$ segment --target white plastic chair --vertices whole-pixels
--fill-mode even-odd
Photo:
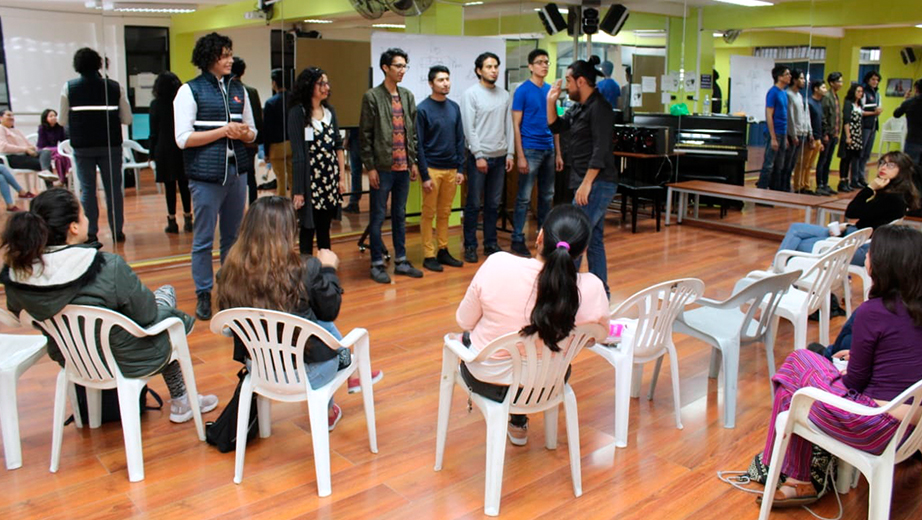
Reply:
[[[580,460],[579,433],[576,397],[570,385],[565,382],[566,372],[573,358],[588,344],[606,338],[605,328],[598,324],[578,325],[568,337],[558,343],[561,351],[555,352],[544,346],[537,346],[537,335],[522,337],[516,332],[500,336],[476,353],[448,335],[444,339],[439,401],[435,471],[441,471],[454,388],[456,383],[467,391],[470,400],[483,414],[487,426],[484,513],[489,516],[498,516],[501,501],[508,414],[544,413],[546,449],[556,449],[558,416],[558,406],[564,405],[571,472],[575,497],[582,495]],[[502,352],[508,354],[512,372],[510,386],[503,402],[496,402],[471,391],[461,377],[459,361],[470,363],[482,362]]]
[[[761,507],[759,520],[768,520],[782,464],[782,457],[786,454],[791,435],[796,435],[827,450],[840,459],[840,471],[856,469],[865,475],[869,483],[869,520],[889,520],[894,470],[894,464],[902,462],[922,447],[922,428],[918,425],[922,410],[922,381],[919,381],[884,406],[878,407],[868,407],[813,387],[799,389],[793,396],[789,410],[778,415],[775,423],[776,435]],[[911,406],[888,445],[880,455],[874,455],[847,445],[821,432],[808,417],[813,402],[821,402],[851,413],[864,416],[873,416],[888,413],[912,399]],[[914,422],[918,424],[905,441],[901,442],[908,428]]]
[[[870,277],[864,265],[854,265],[849,263],[847,270],[847,275],[842,278],[843,290],[843,298],[845,301],[845,308],[847,317],[851,317],[852,311],[850,274],[862,279],[863,301],[868,299],[871,283]],[[821,254],[836,246],[847,246],[852,241],[856,244],[856,249],[869,242],[871,238],[872,228],[867,228],[857,231],[845,237],[834,237],[820,241],[814,244],[812,252],[815,254]]]
[[[663,357],[669,354],[675,412],[676,427],[682,430],[678,360],[672,337],[674,321],[679,312],[703,294],[705,285],[700,279],[686,278],[660,283],[634,294],[611,311],[611,320],[629,320],[628,331],[622,335],[620,345],[597,344],[588,349],[607,360],[615,368],[615,446],[622,448],[627,446],[630,398],[639,396],[640,385],[642,377],[643,363],[657,360],[647,399],[652,399]]]
[[[777,323],[780,317],[790,321],[794,327],[794,349],[806,348],[807,342],[808,316],[814,312],[819,310],[819,342],[825,345],[829,344],[830,308],[830,292],[832,285],[847,274],[847,268],[856,247],[854,243],[848,246],[844,245],[817,257],[809,253],[782,251],[778,255],[794,253],[799,257],[798,261],[785,263],[785,269],[803,271],[801,277],[794,282],[794,287],[783,296],[776,310],[773,328],[777,331]],[[773,271],[752,271],[735,284],[734,294],[755,281],[777,273]]]
[[[19,318],[25,324],[34,323],[54,341],[65,359],[65,367],[59,371],[55,391],[52,450],[50,472],[57,472],[59,467],[65,416],[65,397],[69,393],[71,403],[76,403],[74,383],[83,385],[86,389],[90,428],[98,428],[101,423],[101,390],[117,388],[118,399],[125,445],[129,480],[135,483],[144,479],[143,452],[141,437],[139,400],[141,391],[150,377],[128,378],[122,374],[111,351],[110,336],[113,327],[119,327],[137,338],[153,336],[167,331],[173,348],[170,361],[179,360],[199,440],[206,441],[194,373],[183,323],[179,318],[171,317],[145,329],[123,315],[111,310],[93,306],[69,305],[55,316],[43,321],[35,320],[24,310]],[[79,411],[74,409],[75,425],[82,427]],[[95,330],[99,327],[98,346]]]
[[[13,175],[19,175],[23,178],[23,183],[28,191],[35,192],[41,191],[42,184],[38,182],[39,180],[39,176],[37,171],[29,169],[15,168],[10,167],[9,161],[6,153],[0,153],[0,164],[7,167]],[[26,136],[26,138],[30,143],[35,144],[37,140],[38,133],[34,133]]]
[[[906,118],[898,118],[890,117],[880,128],[880,137],[878,151],[879,156],[886,152],[882,151],[885,143],[887,144],[887,152],[889,152],[891,144],[897,144],[900,150],[904,149],[906,135],[907,133],[907,123]]]
[[[136,141],[126,139],[122,143],[123,156],[122,167],[122,193],[124,197],[125,185],[124,180],[127,170],[133,170],[134,173],[136,193],[140,194],[140,170],[146,168],[150,168],[150,160],[144,161],[139,161],[136,156],[136,153],[142,153],[149,156],[150,151],[144,148]]]
[[[360,379],[371,452],[378,453],[371,374],[369,333],[363,328],[355,328],[340,341],[318,325],[306,319],[282,312],[250,308],[234,308],[219,312],[211,320],[211,331],[221,335],[227,328],[245,345],[253,366],[243,382],[239,396],[237,430],[237,439],[246,439],[252,394],[256,393],[260,437],[267,438],[271,432],[270,399],[285,402],[299,402],[307,400],[319,497],[331,495],[330,456],[328,421],[328,402],[338,388],[358,370]],[[318,389],[311,388],[304,363],[304,350],[309,336],[315,336],[330,348],[353,347],[353,364],[338,372],[332,381]],[[234,483],[242,482],[246,442],[237,442]]]
[[[772,328],[774,314],[782,296],[801,274],[800,270],[766,277],[742,289],[722,302],[702,297],[696,301],[701,307],[688,311],[680,312],[674,323],[674,331],[691,336],[712,345],[709,377],[716,378],[722,367],[724,377],[724,428],[735,428],[740,349],[742,345],[760,342],[764,344],[770,376],[774,374],[774,361],[773,350],[776,331]],[[758,318],[754,314],[764,304]]]
[[[76,164],[72,147],[69,139],[64,140],[59,142],[57,146],[57,151],[60,155],[69,159],[70,163],[70,168],[68,172],[66,172],[66,177],[68,180],[68,188],[75,193],[78,193],[79,187],[79,181],[76,175]]]
[[[18,417],[17,394],[17,383],[20,376],[39,359],[46,353],[46,338],[41,335],[18,335],[0,334],[0,424],[4,449],[4,457],[7,470],[17,469],[22,466],[22,458]]]

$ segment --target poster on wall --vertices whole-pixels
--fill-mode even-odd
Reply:
[[[686,71],[685,75],[684,84],[684,90],[687,92],[693,92],[697,90],[697,82],[698,80],[697,71]]]
[[[630,107],[641,107],[643,104],[643,100],[642,98],[643,94],[642,85],[640,84],[631,84],[631,90]]]
[[[912,79],[908,78],[889,78],[887,83],[886,92],[886,97],[904,97],[907,92],[911,91],[912,85]]]
[[[680,86],[679,75],[678,73],[673,71],[667,74],[662,75],[661,79],[662,91],[667,92],[674,93],[678,91]]]

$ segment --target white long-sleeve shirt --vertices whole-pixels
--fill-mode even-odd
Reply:
[[[185,149],[188,138],[194,131],[194,125],[198,108],[190,87],[187,82],[181,86],[173,100],[175,139],[177,146],[181,149]],[[250,142],[255,141],[257,132],[255,125],[255,121],[247,92],[244,88],[243,123],[247,125],[252,132],[254,137]],[[223,92],[226,86],[223,81],[219,81]],[[233,155],[233,149],[228,141],[229,152]]]
[[[468,149],[476,159],[502,157],[513,158],[515,142],[511,112],[511,97],[507,91],[500,87],[486,88],[479,82],[465,91],[462,100],[462,122]]]

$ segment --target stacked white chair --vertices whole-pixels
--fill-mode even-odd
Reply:
[[[781,470],[782,458],[786,453],[792,435],[796,435],[828,451],[839,459],[839,482],[853,480],[848,477],[855,468],[867,477],[869,484],[869,520],[889,520],[894,471],[893,466],[907,459],[922,448],[922,427],[916,426],[907,437],[906,433],[913,423],[918,424],[922,416],[922,381],[919,381],[884,406],[872,407],[865,406],[816,388],[802,388],[795,393],[791,401],[789,410],[778,415],[774,426],[776,433],[759,519],[768,520]],[[809,413],[813,404],[820,402],[856,415],[871,416],[889,413],[911,400],[911,404],[892,439],[880,455],[874,455],[847,445],[825,434],[810,420]]]
[[[880,126],[880,136],[878,150],[878,155],[889,152],[892,144],[896,144],[901,151],[904,147],[907,130],[907,121],[905,117],[897,118],[891,117]],[[887,146],[886,152],[883,150],[885,142]]]
[[[849,245],[849,241],[857,243],[856,247],[860,247],[871,240],[872,228],[866,228],[857,231],[845,237],[836,237],[820,241],[815,244],[811,253],[819,255],[836,246]],[[854,265],[850,263],[847,269],[848,275],[853,275],[861,279],[863,292],[863,302],[868,299],[871,283],[870,277],[864,265]],[[851,293],[851,285],[850,276],[844,276],[842,280],[846,314],[850,317],[852,312]]]
[[[738,291],[724,301],[717,301],[702,297],[697,300],[698,308],[680,313],[674,324],[675,332],[686,334],[712,345],[711,361],[709,377],[716,378],[722,368],[724,379],[724,428],[735,428],[740,349],[742,345],[763,342],[770,376],[774,373],[773,347],[776,332],[773,327],[775,311],[783,296],[800,276],[800,270],[766,277]]]
[[[231,331],[245,345],[253,366],[242,383],[238,404],[237,439],[246,439],[252,396],[256,393],[260,437],[265,438],[271,435],[271,400],[286,402],[307,402],[319,497],[331,495],[330,454],[328,420],[328,402],[338,388],[358,370],[360,379],[371,452],[378,453],[371,372],[369,335],[365,329],[355,328],[341,340],[337,340],[327,331],[313,322],[287,313],[253,308],[234,308],[220,311],[211,319],[211,331],[219,335]],[[315,336],[330,348],[351,347],[353,360],[349,367],[339,371],[331,382],[318,389],[311,389],[304,360],[304,350],[309,336]],[[237,441],[234,483],[242,483],[246,443]]]
[[[123,315],[105,308],[79,305],[69,305],[56,315],[46,320],[37,321],[24,310],[19,318],[25,324],[34,323],[54,341],[65,359],[65,367],[59,371],[55,391],[52,450],[50,472],[57,472],[59,468],[65,417],[65,401],[69,394],[71,404],[76,403],[74,383],[86,387],[90,428],[98,428],[101,423],[101,390],[115,388],[118,392],[118,399],[125,445],[129,480],[135,483],[144,479],[144,468],[139,405],[140,393],[150,377],[128,378],[121,374],[110,347],[110,333],[115,326],[138,338],[153,336],[167,331],[172,345],[171,360],[179,360],[199,439],[204,442],[205,436],[191,358],[189,353],[184,324],[179,318],[171,317],[145,329]],[[75,425],[82,427],[79,410],[74,409]],[[94,332],[99,329],[99,338]]]
[[[597,324],[578,325],[565,340],[559,341],[560,353],[536,344],[537,336],[522,337],[517,333],[510,333],[497,338],[476,354],[457,340],[447,335],[444,340],[439,400],[435,470],[440,471],[442,467],[453,393],[456,384],[466,390],[472,403],[484,414],[487,429],[485,494],[484,513],[489,516],[498,516],[500,507],[508,415],[544,412],[546,449],[556,449],[558,416],[558,407],[563,404],[566,422],[571,472],[575,497],[582,495],[577,404],[575,394],[565,379],[566,373],[574,357],[587,345],[606,337],[605,328]],[[502,403],[497,402],[470,391],[461,376],[459,362],[472,363],[482,362],[497,355],[508,355],[512,370],[510,386]]]
[[[47,339],[41,335],[20,335],[0,334],[0,424],[4,449],[5,466],[9,470],[16,469],[22,466],[22,459],[18,416],[17,395],[17,384],[19,377],[45,354]],[[0,309],[0,322],[12,327],[19,327],[19,320],[5,309]]]
[[[145,161],[141,161],[137,159],[136,154],[141,153],[149,156],[150,151],[144,148],[136,141],[126,139],[122,143],[123,156],[122,165],[122,193],[124,197],[125,185],[124,180],[127,170],[133,170],[135,181],[135,189],[137,194],[140,194],[140,170],[151,167],[151,162],[149,159]]]
[[[631,296],[611,312],[611,321],[628,320],[628,330],[617,345],[596,344],[589,349],[606,360],[615,368],[615,447],[627,447],[630,397],[638,397],[644,363],[655,360],[656,366],[651,383],[648,399],[652,399],[662,359],[665,355],[669,354],[672,380],[676,427],[682,430],[678,360],[672,337],[674,321],[679,312],[703,294],[705,285],[700,279],[687,278],[664,282],[650,287]]]

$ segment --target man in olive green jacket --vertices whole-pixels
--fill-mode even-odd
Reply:
[[[418,178],[417,158],[416,105],[413,94],[408,90],[396,85],[402,80],[407,68],[408,56],[402,49],[392,48],[381,54],[380,66],[384,74],[384,82],[363,94],[360,123],[361,160],[367,168],[370,187],[371,215],[368,229],[371,245],[371,278],[380,283],[390,283],[390,278],[385,270],[384,247],[381,230],[384,221],[388,196],[392,194],[392,234],[395,264],[394,273],[420,279],[424,274],[413,266],[406,257],[405,238],[406,231],[405,221],[409,182]]]

